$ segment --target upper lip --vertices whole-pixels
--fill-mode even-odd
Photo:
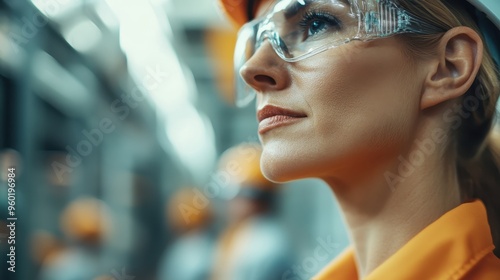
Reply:
[[[262,108],[262,109],[258,110],[257,115],[258,121],[260,122],[265,119],[279,115],[289,116],[292,117],[301,118],[306,117],[306,115],[302,113],[291,110],[271,105],[267,105]]]

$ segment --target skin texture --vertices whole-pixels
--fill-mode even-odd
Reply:
[[[401,38],[395,37],[367,42],[353,42],[295,63],[287,63],[276,55],[267,40],[240,71],[245,81],[257,91],[257,110],[269,104],[299,112],[308,116],[293,124],[272,129],[259,136],[263,147],[261,166],[266,177],[276,183],[306,178],[320,178],[330,186],[343,211],[357,259],[359,277],[365,277],[425,227],[462,202],[454,164],[455,156],[446,150],[453,132],[444,115],[472,85],[482,60],[482,41],[473,30],[465,27],[458,27],[447,32],[442,38],[435,55],[426,61],[411,58],[405,51],[405,45]],[[413,165],[410,172],[402,172],[402,159],[409,161],[416,158],[416,152],[420,152],[419,165]],[[438,131],[443,136],[427,154],[421,143],[428,143]],[[401,175],[398,184],[390,184],[387,179],[389,174]]]

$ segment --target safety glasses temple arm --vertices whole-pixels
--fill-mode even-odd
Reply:
[[[364,23],[364,28],[366,33],[373,36],[382,37],[398,34],[406,33],[429,34],[434,34],[447,31],[441,28],[426,22],[420,19],[397,5],[393,1],[387,0],[381,0],[378,4],[378,11],[373,10],[367,11],[362,19],[362,23]]]

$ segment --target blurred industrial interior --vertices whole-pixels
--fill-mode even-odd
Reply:
[[[218,157],[228,148],[244,142],[257,142],[255,108],[237,109],[227,104],[232,88],[232,49],[236,33],[222,17],[214,0],[105,0],[2,0],[0,4],[0,156],[2,179],[0,186],[0,279],[50,279],[46,264],[54,261],[61,252],[84,252],[89,267],[95,266],[102,279],[157,279],[162,257],[176,239],[176,234],[166,220],[165,210],[174,193],[185,186],[194,186],[206,195],[207,186],[217,180],[216,171]],[[293,262],[288,272],[302,279],[310,277],[344,248],[348,241],[331,192],[320,181],[308,180],[291,183],[280,188],[277,216],[291,238]],[[6,167],[16,167],[16,269],[15,275],[4,268],[7,258],[7,202]],[[225,209],[224,204],[232,195],[221,191],[210,200],[215,212],[213,231],[217,233],[224,225]],[[335,249],[327,251],[328,259],[314,259],[314,249],[322,244],[328,239]],[[92,214],[94,210],[100,213],[96,219]],[[72,264],[80,267],[78,259]]]

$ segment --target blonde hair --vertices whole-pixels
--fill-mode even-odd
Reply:
[[[500,84],[498,71],[490,53],[485,45],[483,60],[473,85],[462,98],[461,103],[466,106],[467,99],[475,98],[477,106],[474,110],[470,110],[471,116],[463,119],[461,125],[455,132],[455,142],[449,147],[453,149],[457,157],[456,165],[462,192],[464,199],[480,198],[486,206],[493,237],[496,247],[495,254],[500,257],[500,196],[500,148],[497,147],[498,137],[493,137],[492,134],[497,102],[500,92]],[[398,0],[399,4],[416,16],[444,30],[448,30],[460,26],[466,26],[472,28],[481,36],[481,32],[474,19],[475,15],[468,12],[476,10],[466,1],[434,0]],[[410,34],[401,36],[408,47],[407,52],[414,58],[425,59],[435,54],[436,47],[444,33],[439,34],[425,35]]]

